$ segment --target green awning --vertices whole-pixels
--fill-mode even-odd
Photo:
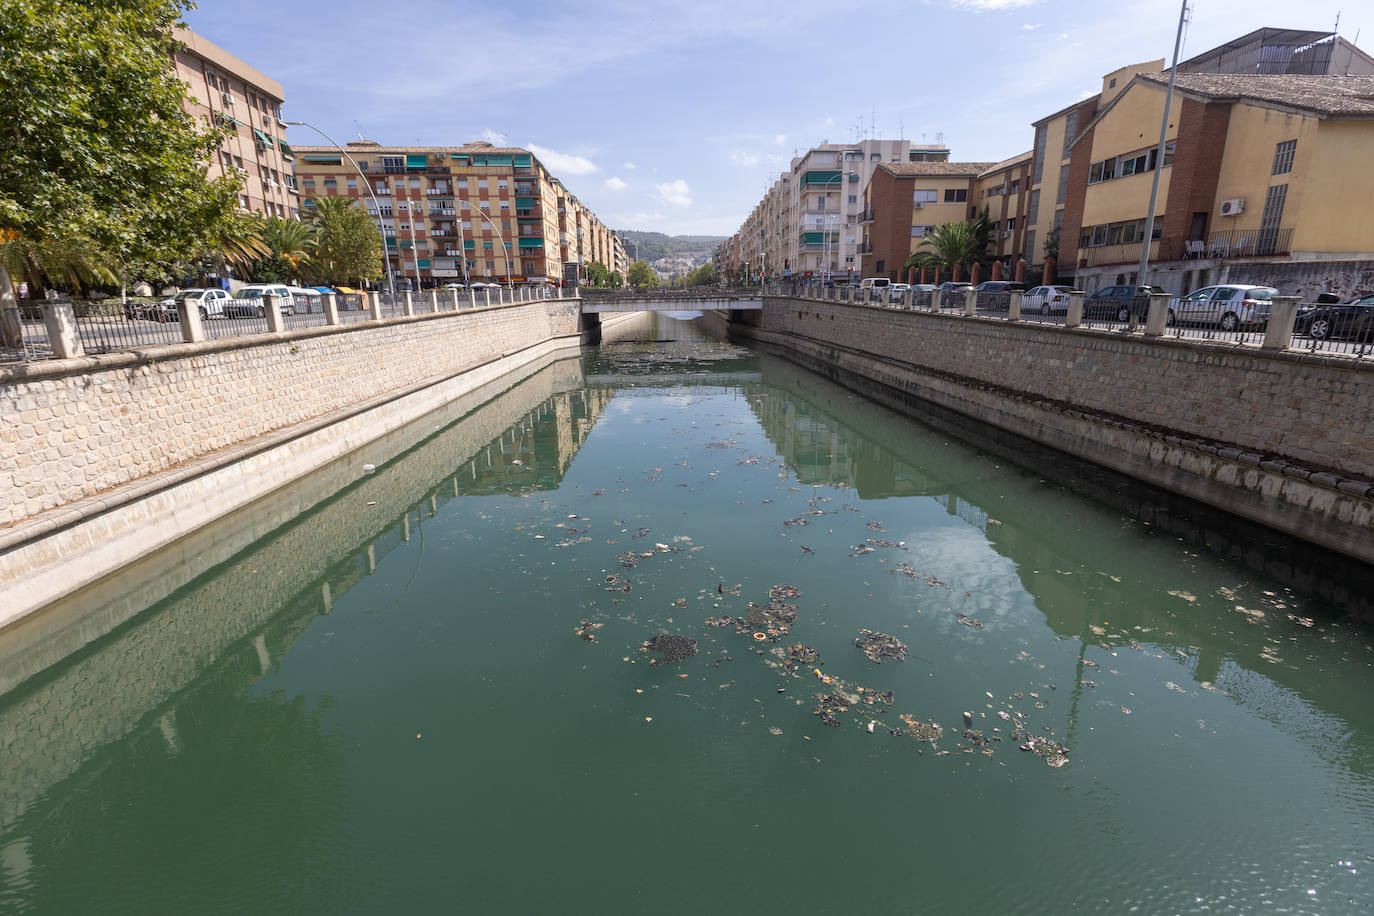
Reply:
[[[329,165],[341,165],[343,158],[339,155],[315,155],[307,154],[302,157],[306,162]]]
[[[394,237],[388,236],[386,239],[386,243],[387,247],[391,248],[395,248],[397,245],[397,241]]]
[[[465,154],[455,153],[451,155],[451,159],[461,161],[470,161],[470,154]]]
[[[406,154],[406,169],[422,169],[427,167],[428,163],[428,157],[423,154],[414,155]]]
[[[274,139],[259,129],[253,128],[254,134],[263,145],[270,147],[274,146]]]
[[[804,173],[800,185],[802,187],[821,185],[834,184],[839,182],[842,176],[841,170],[822,170],[820,171],[808,171]]]
[[[294,153],[292,149],[284,140],[280,140],[279,144],[283,157],[294,157]]]
[[[519,241],[519,247],[523,249],[543,248],[544,244],[544,239],[540,238],[521,238]]]
[[[538,203],[537,199],[528,197],[516,197],[515,202],[516,210],[526,210],[533,209]]]
[[[516,155],[514,158],[514,163],[515,167],[520,167],[527,168],[532,167],[532,157],[528,155]]]
[[[462,247],[466,250],[475,250],[476,245],[475,240],[471,239],[464,239]]]
[[[807,232],[803,234],[803,244],[823,244],[825,233],[823,232]]]
[[[859,174],[852,172],[848,176],[848,181],[852,183],[857,183],[859,180]]]
[[[473,160],[473,164],[479,166],[512,166],[512,155],[490,154],[486,155],[474,155]]]
[[[430,268],[431,264],[430,259],[418,259],[417,264],[418,268],[422,269],[426,269]]]
[[[412,241],[404,239],[400,241],[400,249],[409,249],[413,247],[413,243]]]

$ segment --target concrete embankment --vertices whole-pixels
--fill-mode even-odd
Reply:
[[[912,396],[1366,562],[1374,562],[1374,368],[1353,360],[1098,331],[780,297],[767,299],[763,310],[729,325],[736,337],[779,351],[842,384],[861,377],[891,392],[894,406]]]
[[[171,346],[0,369],[0,553],[0,627],[254,501],[465,394],[509,376],[525,366],[580,345],[577,300],[544,301]]]

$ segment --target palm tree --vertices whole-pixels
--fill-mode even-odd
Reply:
[[[966,221],[938,226],[924,237],[916,252],[908,259],[907,266],[925,267],[930,266],[945,268],[952,274],[956,265],[963,266],[977,259],[978,255],[977,243],[974,224]]]
[[[260,228],[262,239],[270,248],[272,253],[288,261],[293,269],[299,273],[308,269],[308,261],[318,245],[320,231],[316,224],[273,217],[262,218]]]
[[[41,294],[48,285],[67,287],[79,291],[94,283],[114,283],[117,278],[107,265],[107,257],[88,239],[51,237],[36,241],[15,231],[8,231],[0,235],[0,260],[10,275],[26,279],[35,292]]]
[[[220,224],[214,240],[212,257],[218,260],[221,274],[225,265],[244,271],[259,259],[271,253],[271,249],[263,239],[260,219],[244,212],[236,212]]]

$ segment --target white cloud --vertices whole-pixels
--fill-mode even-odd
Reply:
[[[623,167],[629,170],[633,170],[637,168],[637,165],[633,162],[627,161],[623,163]]]
[[[1035,30],[1041,27],[1041,24],[1023,24],[1021,28],[1024,30],[1031,31]]]
[[[581,175],[593,173],[599,171],[599,167],[585,157],[561,153],[529,142],[525,147],[535,154],[555,175]]]
[[[656,198],[664,204],[679,207],[688,207],[692,203],[689,186],[683,179],[677,179],[656,186]]]
[[[498,147],[505,147],[507,143],[507,136],[490,128],[484,128],[481,135],[484,140]]]
[[[785,134],[779,132],[773,139],[773,143],[777,145],[782,145],[786,143],[787,138]]]
[[[1039,0],[951,0],[951,5],[957,9],[969,9],[977,11],[998,11],[1029,6],[1035,4]]]
[[[747,166],[757,165],[759,159],[757,155],[738,150],[734,150],[729,155],[730,160],[738,165]]]
[[[629,185],[618,177],[612,177],[605,180],[604,185],[608,190],[615,191],[624,191]]]

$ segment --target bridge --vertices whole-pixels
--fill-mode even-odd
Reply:
[[[619,291],[584,288],[578,290],[581,301],[581,313],[586,314],[650,311],[665,312],[719,310],[756,310],[762,308],[762,292],[758,287],[731,289],[699,287],[660,289],[638,289]]]

